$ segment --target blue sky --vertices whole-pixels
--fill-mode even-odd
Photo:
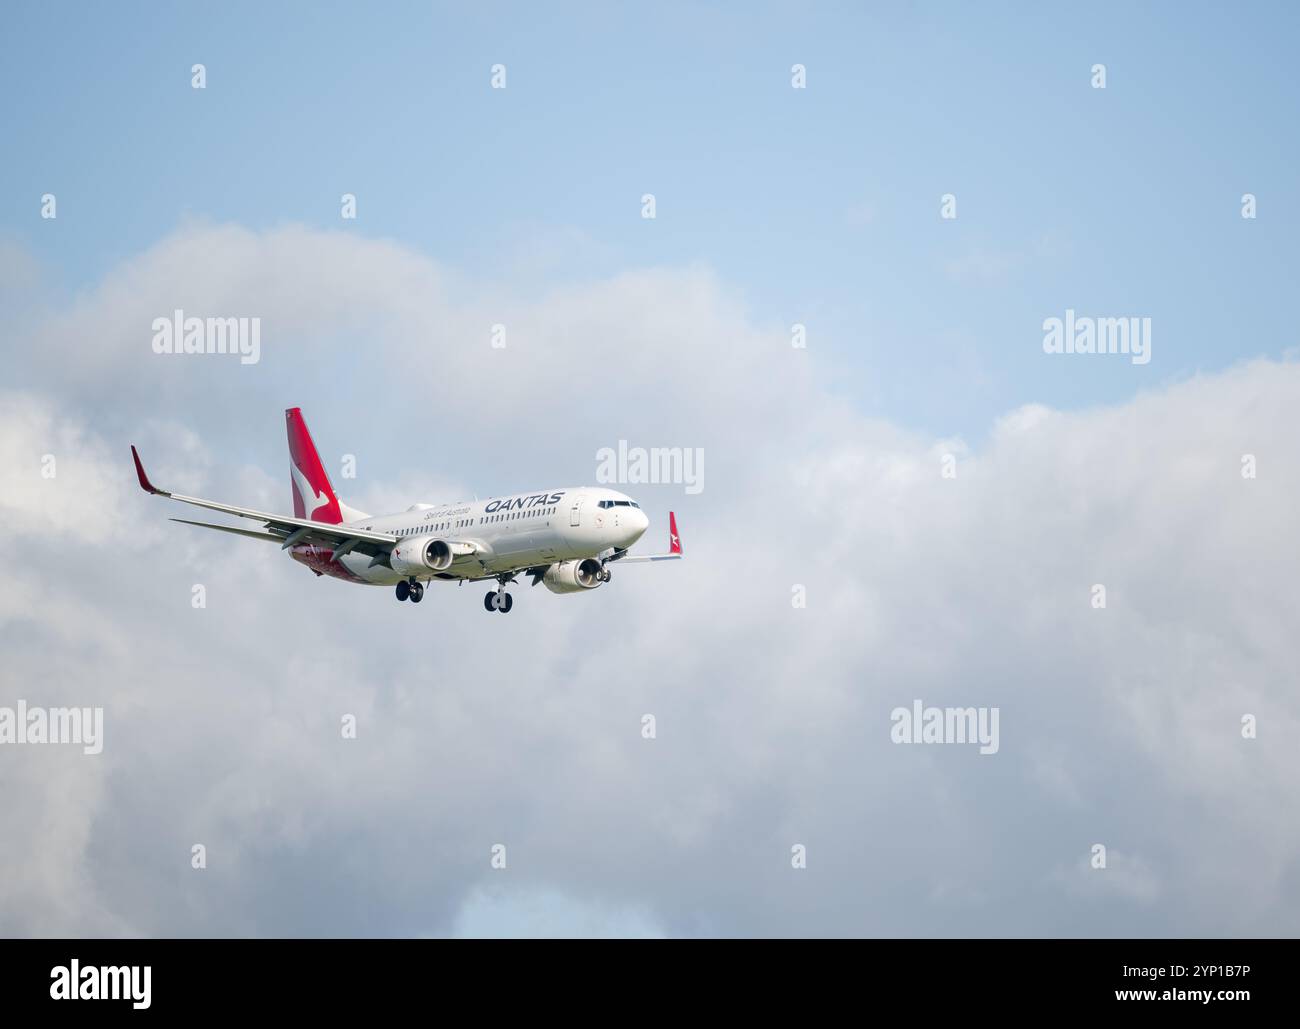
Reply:
[[[1067,409],[1126,398],[1140,389],[1292,346],[1288,259],[1295,234],[1298,101],[1291,41],[1300,13],[1285,3],[1234,10],[1171,4],[1102,4],[1075,13],[1023,5],[666,5],[651,11],[630,5],[235,5],[140,8],[138,14],[82,5],[28,5],[7,12],[0,86],[7,95],[0,231],[40,257],[53,281],[77,291],[191,218],[268,228],[290,222],[397,240],[467,275],[516,283],[523,290],[646,267],[704,263],[741,297],[759,325],[805,324],[839,391],[860,406],[926,432],[979,439],[997,414],[1031,400]],[[1040,322],[1068,307],[1095,314],[1152,316],[1154,362],[1138,370],[1120,361],[1043,361]],[[339,220],[339,195],[358,195],[359,220]],[[38,218],[40,194],[58,195],[58,222]],[[1259,219],[1240,218],[1241,193],[1259,196]],[[188,89],[190,65],[207,65],[208,89]],[[487,88],[492,64],[507,65],[508,89]],[[958,219],[939,219],[939,196],[956,194]],[[657,195],[658,219],[640,219],[641,193]],[[789,67],[807,66],[808,89],[791,90]],[[1107,64],[1108,89],[1090,88],[1090,67]]]
[[[1295,678],[1300,363],[1294,330],[1299,12],[1293,5],[1021,4],[108,5],[27,3],[0,14],[0,519],[22,559],[0,565],[0,701],[105,707],[104,756],[0,746],[3,821],[31,831],[0,834],[0,927],[16,935],[1296,935],[1300,916],[1300,709]],[[167,522],[184,510],[138,490],[128,442],[161,487],[272,511],[292,502],[282,410],[300,405],[343,499],[365,510],[595,481],[601,447],[688,447],[705,452],[705,488],[627,483],[653,523],[641,546],[659,548],[675,510],[687,560],[621,570],[592,597],[521,588],[511,617],[486,616],[478,589],[441,584],[418,606],[309,573],[254,543]],[[895,745],[890,712],[918,701],[1001,710],[999,752]],[[1065,313],[1151,318],[1153,360],[1044,354],[1042,322]],[[262,361],[152,352],[152,320],[174,312],[261,320]],[[341,194],[357,195],[359,218],[340,219]],[[808,327],[807,351],[788,346],[794,322]],[[43,193],[57,194],[58,219],[39,217]],[[1088,859],[1099,842],[1112,856],[1104,875]],[[212,856],[202,874],[190,866],[196,841]],[[509,325],[508,347],[488,346],[495,323]],[[794,63],[806,65],[808,89],[789,88]]]

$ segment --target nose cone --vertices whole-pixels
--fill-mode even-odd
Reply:
[[[644,512],[638,508],[631,508],[620,511],[620,546],[626,548],[638,541],[648,528],[648,518]]]

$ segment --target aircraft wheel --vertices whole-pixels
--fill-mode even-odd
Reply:
[[[417,582],[411,585],[409,595],[409,599],[414,603],[418,603],[423,599],[424,591],[424,585]]]
[[[490,591],[485,595],[484,602],[484,606],[486,611],[490,612],[496,609],[496,595],[495,591]]]
[[[507,593],[501,593],[501,601],[499,609],[502,613],[508,613],[511,609],[513,605],[513,599],[511,595]]]
[[[406,581],[401,581],[396,586],[395,594],[398,601],[406,601],[410,593],[410,584]]]

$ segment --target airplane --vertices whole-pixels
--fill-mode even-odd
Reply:
[[[556,594],[584,593],[612,580],[610,565],[682,559],[683,555],[674,512],[669,513],[669,552],[632,556],[627,551],[648,529],[648,518],[636,501],[622,493],[600,487],[569,487],[452,503],[418,503],[397,514],[373,516],[345,505],[334,491],[299,408],[286,410],[294,516],[282,516],[178,494],[154,487],[147,475],[135,445],[130,446],[139,483],[147,493],[263,523],[262,530],[177,518],[169,520],[275,543],[318,576],[329,576],[352,583],[394,586],[397,601],[421,602],[427,582],[496,580],[498,586],[484,597],[484,610],[509,613],[514,603],[506,588],[524,573]]]

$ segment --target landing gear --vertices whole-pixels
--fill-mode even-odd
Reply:
[[[610,582],[612,578],[612,572],[607,568],[603,567],[599,575],[600,582],[606,583]]]
[[[418,603],[422,600],[424,593],[424,585],[414,579],[401,581],[396,585],[395,594],[398,601],[404,601],[409,598],[412,603]]]
[[[484,599],[484,606],[487,611],[499,611],[507,614],[513,606],[513,597],[504,591],[507,583],[516,581],[512,577],[503,575],[498,577],[499,585],[497,590],[488,592]]]

